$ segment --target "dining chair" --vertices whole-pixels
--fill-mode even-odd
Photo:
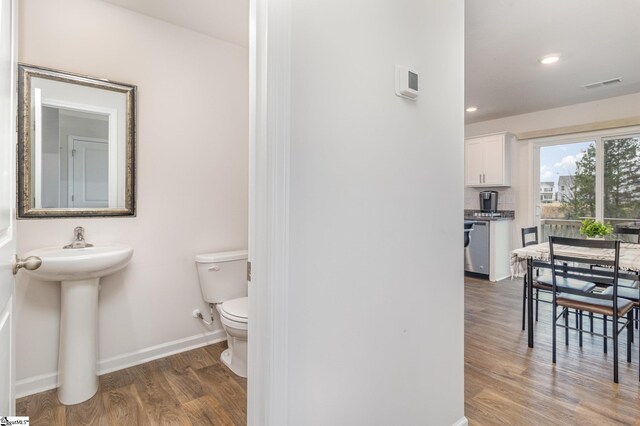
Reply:
[[[619,240],[621,236],[626,235],[631,235],[635,236],[633,243],[640,244],[640,227],[635,228],[631,228],[624,226],[616,226],[614,231],[618,236]],[[638,304],[637,292],[629,290],[624,290],[621,297],[626,297],[627,299],[629,295],[634,302],[636,306],[635,311],[636,313],[635,318],[636,328],[638,328],[640,324],[640,307]],[[627,285],[627,287],[640,288],[640,278],[636,272],[635,277],[628,277],[627,279],[632,281],[632,285]],[[633,336],[630,337],[633,339]]]
[[[632,243],[640,244],[640,227],[630,228],[631,227],[621,226],[616,226],[614,229],[614,234],[618,235],[619,240],[621,236],[627,235],[634,236]]]
[[[636,316],[632,315],[633,321],[635,324],[635,328],[638,328],[638,324],[640,315],[640,288],[636,287],[637,288],[622,286],[618,283],[618,297],[626,299],[633,303],[633,313],[634,311]],[[621,271],[619,273],[619,277],[627,276],[627,279],[632,279],[633,275],[627,272]],[[600,293],[602,294],[613,294],[613,288],[609,286]],[[634,342],[634,334],[632,329],[631,338],[631,342]],[[605,322],[608,320],[605,316]],[[605,347],[606,350],[606,344]]]
[[[550,273],[546,273],[540,274],[540,270],[536,270],[532,286],[535,291],[535,321],[538,321],[540,295],[540,291],[549,294],[552,292],[552,278]],[[587,292],[591,292],[596,288],[595,284],[590,282],[576,279],[563,279],[558,284],[558,288],[570,288]],[[522,243],[523,247],[538,244],[538,228],[534,226],[521,229]],[[525,330],[525,322],[527,290],[527,277],[525,273],[523,281],[522,316],[522,330]],[[545,303],[550,303],[549,301],[541,300]],[[578,321],[577,314],[576,321]]]
[[[618,384],[618,352],[619,334],[627,329],[627,361],[631,363],[631,338],[633,318],[632,316],[633,302],[619,296],[620,289],[618,285],[619,273],[620,241],[594,240],[577,239],[551,236],[549,240],[552,277],[552,313],[553,317],[552,338],[552,361],[556,364],[556,343],[557,327],[565,329],[565,344],[568,343],[569,329],[577,330],[582,338],[582,332],[613,340],[613,381]],[[577,327],[570,327],[568,321],[569,309],[611,317],[612,331],[611,336],[607,335],[608,321],[603,321],[603,334],[582,329],[582,314]],[[561,288],[557,284],[568,278],[606,283],[612,290],[600,293],[586,292],[575,289]],[[597,262],[603,268],[591,268],[594,258],[575,255],[576,249],[579,254],[582,249],[600,251]],[[559,317],[564,317],[564,324],[558,324]],[[562,308],[558,315],[558,307]]]
[[[522,246],[525,247],[532,245],[538,244],[538,226],[530,227],[522,228],[521,230]],[[527,276],[525,273],[523,280],[522,314],[522,330],[525,330],[526,302],[527,294]],[[536,289],[536,319],[537,321],[538,305],[539,289]],[[538,271],[536,271],[536,275],[540,275]]]
[[[637,293],[640,292],[640,273],[627,273],[621,272],[618,282],[618,285],[621,290],[621,296],[629,299],[633,301],[635,305],[634,309],[635,313],[634,323],[637,330],[640,325],[640,306],[638,306]],[[614,229],[614,234],[622,241],[625,235],[634,236],[632,243],[636,244],[640,244],[640,227],[636,228],[632,228],[617,225]],[[607,350],[606,339],[604,339],[604,348],[606,354]],[[632,334],[632,342],[634,336]]]

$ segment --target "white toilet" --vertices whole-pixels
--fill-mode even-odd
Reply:
[[[220,360],[237,375],[247,378],[247,349],[248,327],[248,307],[247,260],[248,254],[246,250],[239,251],[205,254],[199,255],[195,258],[203,297],[206,302],[215,306],[220,315],[220,319],[228,339],[228,349],[223,352]]]

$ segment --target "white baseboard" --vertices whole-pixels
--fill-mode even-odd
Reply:
[[[132,352],[103,360],[99,361],[98,366],[98,374],[101,375],[137,365],[178,353],[194,349],[226,340],[226,332],[221,329],[204,334],[196,335]]]
[[[26,396],[52,389],[57,388],[57,371],[55,372],[49,373],[20,380],[16,382],[16,390],[15,388],[16,399]]]
[[[226,332],[223,330],[217,330],[203,334],[200,334],[127,353],[103,360],[98,362],[98,374],[101,375],[148,362],[171,355],[226,340]],[[57,388],[57,371],[20,380],[16,384],[16,398],[19,398],[52,389]]]
[[[468,420],[464,415],[463,417],[456,422],[455,422],[453,426],[468,426]]]

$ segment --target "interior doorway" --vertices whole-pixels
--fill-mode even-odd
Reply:
[[[68,190],[68,206],[74,208],[106,208],[109,204],[109,147],[108,140],[102,139],[70,136],[68,154],[69,173]]]

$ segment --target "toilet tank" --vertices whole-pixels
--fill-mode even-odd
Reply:
[[[203,298],[208,303],[220,303],[229,300],[247,296],[248,292],[247,273],[247,262],[248,254],[247,250],[235,251],[197,255],[195,259]]]

